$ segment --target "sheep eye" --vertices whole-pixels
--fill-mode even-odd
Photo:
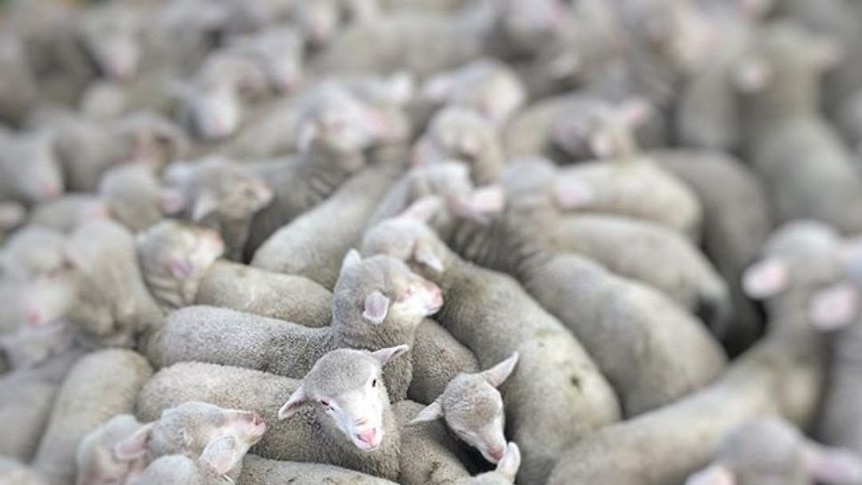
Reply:
[[[325,400],[320,400],[322,401],[319,401],[321,405],[327,408],[331,408],[330,404],[329,402]]]
[[[377,386],[377,380],[375,377],[372,382],[372,386],[373,388]]]

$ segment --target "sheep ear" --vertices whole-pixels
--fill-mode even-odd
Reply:
[[[747,93],[754,93],[763,90],[771,81],[774,75],[773,70],[769,64],[765,60],[757,58],[744,59],[736,68],[734,72],[734,82],[738,89]]]
[[[521,455],[520,450],[517,444],[513,442],[509,442],[503,456],[497,465],[496,472],[501,474],[514,483],[516,477],[521,463]]]
[[[862,479],[862,457],[846,449],[826,447],[809,441],[805,446],[805,456],[806,466],[814,481],[826,483],[859,483]]]
[[[736,485],[736,478],[733,473],[726,467],[722,465],[712,465],[692,475],[686,480],[685,485]]]
[[[356,249],[352,248],[346,254],[343,260],[342,265],[340,270],[340,274],[344,274],[346,270],[361,262],[362,258],[360,254]]]
[[[186,258],[176,255],[168,257],[167,263],[168,269],[173,277],[178,280],[183,280],[189,278],[193,272],[194,268],[192,263]]]
[[[416,89],[416,81],[410,72],[402,71],[394,74],[387,79],[387,91],[391,100],[395,103],[402,106],[407,104],[414,98]]]
[[[388,297],[384,295],[378,290],[375,290],[365,298],[364,309],[362,317],[371,323],[376,324],[382,324],[388,313],[390,301]]]
[[[119,460],[124,461],[131,461],[142,457],[146,454],[147,446],[152,430],[155,425],[155,421],[145,425],[129,437],[115,445],[114,449],[114,453]]]
[[[639,127],[644,125],[651,119],[655,112],[654,108],[650,102],[642,98],[632,98],[623,103],[620,109],[620,115],[627,125],[633,127]]]
[[[209,466],[220,476],[227,475],[242,459],[243,454],[241,451],[236,438],[228,436],[219,439],[208,444],[204,449],[201,455],[200,460]]]
[[[296,141],[297,148],[300,153],[305,153],[309,150],[314,139],[318,136],[319,128],[316,124],[310,122],[306,122],[297,130]]]
[[[584,208],[590,205],[594,202],[596,197],[595,192],[590,185],[578,179],[571,177],[561,177],[556,180],[554,188],[554,196],[557,203],[562,209],[571,210]]]
[[[418,412],[417,414],[408,424],[412,425],[423,422],[434,421],[442,417],[443,417],[443,411],[439,401],[433,401],[433,402]]]
[[[401,345],[397,346],[380,349],[371,353],[374,358],[377,359],[381,366],[383,366],[395,358],[401,355],[409,350],[411,348],[407,345]]]
[[[444,271],[444,266],[442,261],[433,251],[427,241],[420,240],[415,245],[413,253],[413,259],[418,263],[428,268],[437,273],[440,273]]]
[[[786,263],[776,258],[770,258],[754,264],[746,269],[742,276],[742,287],[745,293],[749,298],[756,299],[764,299],[773,297],[785,290],[789,285],[789,272]]]
[[[161,191],[158,199],[159,205],[163,213],[170,215],[176,214],[186,208],[186,201],[184,196],[178,189],[165,189]]]
[[[218,209],[218,200],[210,191],[204,191],[196,200],[191,213],[191,219],[195,222],[200,222]]]
[[[489,369],[485,370],[481,374],[492,386],[499,387],[512,373],[519,359],[519,353],[516,351],[508,358]]]
[[[443,207],[443,200],[437,196],[426,196],[420,198],[415,201],[406,209],[401,213],[399,217],[414,219],[424,222],[429,222]]]
[[[304,386],[300,385],[289,398],[287,402],[280,408],[277,415],[279,420],[283,420],[291,417],[303,406],[309,402],[309,399],[304,389]]]
[[[854,322],[859,314],[859,297],[856,289],[852,283],[839,283],[817,293],[813,296],[809,304],[809,317],[814,327],[822,331],[830,331],[842,328]]]
[[[422,87],[421,97],[437,103],[442,103],[446,101],[451,94],[454,87],[454,82],[452,74],[440,74],[429,79]]]

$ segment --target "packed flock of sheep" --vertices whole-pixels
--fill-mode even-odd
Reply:
[[[348,484],[525,485],[747,485],[862,484],[862,232],[862,2],[855,0],[117,0],[83,5],[57,0],[8,1],[0,22],[0,485],[300,485]]]

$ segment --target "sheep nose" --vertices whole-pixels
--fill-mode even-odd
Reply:
[[[373,428],[369,428],[356,433],[357,438],[364,443],[371,445],[375,444],[375,440],[377,436],[377,431]]]
[[[26,314],[26,320],[28,325],[34,327],[39,325],[42,321],[42,316],[40,311],[34,309],[30,309]]]
[[[488,454],[494,461],[495,462],[499,462],[502,458],[504,454],[504,448],[496,448],[491,450],[490,450]]]

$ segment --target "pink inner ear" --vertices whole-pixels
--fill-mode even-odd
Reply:
[[[816,481],[826,483],[859,483],[862,479],[862,457],[848,450],[837,448],[829,448],[810,443],[806,451],[809,471]]]
[[[586,183],[578,179],[571,177],[560,177],[556,182],[554,186],[556,202],[563,209],[573,210],[585,208],[593,204],[596,199],[596,195],[593,189]]]
[[[769,259],[749,267],[744,273],[742,277],[742,287],[747,296],[754,299],[762,299],[771,297],[776,295],[785,289],[789,284],[789,276],[787,268],[783,262],[773,259]]]
[[[614,145],[611,136],[606,131],[602,130],[594,133],[590,137],[590,147],[596,157],[601,159],[610,158],[614,155],[613,150]]]
[[[845,283],[834,286],[815,295],[810,302],[809,315],[815,328],[824,331],[829,331],[841,328],[853,322],[858,315],[859,300],[857,291],[851,284]]]
[[[363,318],[375,324],[381,324],[387,316],[389,304],[389,298],[384,295],[380,292],[375,290],[366,298],[364,307]]]
[[[186,258],[178,256],[170,256],[168,262],[168,267],[174,278],[181,280],[188,278],[192,275],[194,268],[191,262]]]
[[[186,206],[185,198],[181,192],[175,189],[164,189],[159,196],[159,204],[163,212],[170,215],[175,214],[183,210]]]

